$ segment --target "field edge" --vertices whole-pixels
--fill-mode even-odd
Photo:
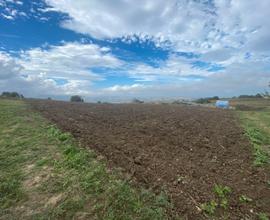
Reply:
[[[76,218],[85,219],[166,219],[178,218],[171,215],[172,206],[169,202],[165,194],[156,195],[144,189],[136,189],[130,186],[129,182],[122,179],[112,171],[107,170],[106,166],[102,160],[99,160],[93,152],[80,147],[70,134],[62,132],[37,113],[30,110],[29,106],[25,103],[21,101],[0,100],[0,143],[1,161],[0,166],[3,171],[0,176],[1,181],[0,186],[0,219],[14,218],[18,217],[43,219],[50,218],[59,219],[63,218],[68,219]]]

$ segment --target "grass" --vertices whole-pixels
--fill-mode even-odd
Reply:
[[[247,106],[247,110],[240,111],[239,109],[237,112],[241,122],[245,130],[246,135],[248,136],[251,142],[253,147],[254,161],[254,166],[266,166],[270,164],[270,100],[260,99],[253,99],[249,100],[237,100],[235,104],[244,106],[244,110]],[[240,203],[248,203],[252,202],[252,199],[242,194],[239,198]],[[265,213],[261,213],[256,214],[259,220],[269,220],[269,216]],[[270,179],[268,182],[270,183]]]
[[[165,194],[155,195],[148,190],[132,187],[130,183],[120,178],[118,174],[113,171],[108,170],[105,163],[99,160],[93,152],[80,148],[70,134],[62,132],[48,122],[38,114],[31,111],[27,105],[21,101],[9,100],[0,100],[0,219],[72,219],[76,218],[85,219],[124,219],[169,219],[169,214],[172,207]]]
[[[270,163],[270,106],[266,107],[262,109],[264,110],[257,111],[253,110],[254,111],[238,111],[239,116],[242,124],[245,130],[246,134],[249,138],[250,139],[253,146],[254,158],[254,164],[257,166],[261,166]],[[263,106],[259,102],[258,106]]]
[[[221,185],[215,184],[213,190],[214,194],[215,192],[216,199],[209,202],[204,203],[201,205],[201,209],[208,215],[214,215],[216,211],[217,208],[219,208],[223,209],[223,211],[227,210],[229,203],[228,198],[232,191],[230,187]]]
[[[201,208],[206,214],[210,215],[214,215],[214,214],[216,211],[216,209],[218,206],[217,202],[214,200],[210,200],[212,201],[201,204]]]
[[[269,218],[267,214],[263,213],[259,213],[258,215],[258,219],[261,220],[269,220]]]
[[[217,184],[215,184],[213,188],[213,190],[215,198],[210,201],[201,204],[200,206],[201,210],[205,213],[205,216],[209,219],[228,219],[229,206],[231,197],[231,195],[233,192],[231,188],[230,187]],[[252,199],[245,195],[241,195],[240,197],[239,195],[239,202],[243,205],[247,205],[248,203],[252,203],[253,201]],[[267,214],[262,212],[258,213],[254,213],[256,214],[258,219],[261,220],[269,220],[269,218]],[[216,217],[218,218],[213,218]]]
[[[252,202],[252,199],[244,195],[242,195],[239,197],[239,201],[242,203],[247,203]]]
[[[224,208],[222,209],[227,209],[228,207],[228,198],[227,198],[232,191],[230,187],[226,186],[218,185],[216,184],[214,187],[214,191],[218,198],[220,207]]]

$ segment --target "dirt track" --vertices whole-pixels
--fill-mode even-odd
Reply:
[[[250,145],[231,111],[197,107],[173,105],[123,104],[119,105],[101,104],[83,104],[49,101],[30,101],[33,107],[64,130],[72,133],[84,146],[92,149],[106,157],[110,165],[122,168],[126,173],[130,174],[135,181],[158,192],[163,188],[168,192],[174,204],[177,213],[185,219],[204,219],[205,217],[198,209],[201,203],[207,202],[215,198],[213,191],[214,184],[219,184],[231,187],[233,191],[229,197],[228,219],[257,219],[254,212],[265,212],[270,214],[270,190],[267,186],[267,182],[270,178],[265,174],[261,168],[255,168],[252,164],[253,158]],[[254,200],[249,204],[243,204],[239,202],[239,196],[246,195]],[[226,215],[220,208],[218,216]]]

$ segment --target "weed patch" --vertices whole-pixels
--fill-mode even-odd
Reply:
[[[258,215],[258,219],[261,220],[269,220],[269,218],[267,214],[263,213],[259,213]]]
[[[250,140],[253,146],[254,158],[254,165],[259,166],[265,165],[270,163],[270,154],[269,156],[270,148],[269,150],[270,142],[270,131],[268,126],[270,125],[270,119],[269,114],[266,110],[261,112],[239,112],[240,116],[240,118],[244,127],[246,134]]]
[[[216,199],[209,202],[204,203],[201,205],[201,209],[207,214],[210,215],[214,215],[216,211],[217,208],[220,208],[224,210],[225,212],[228,207],[229,203],[228,197],[232,191],[230,187],[216,184],[213,189],[214,194],[215,192]]]
[[[252,202],[252,199],[244,195],[242,195],[239,197],[239,201],[242,203],[247,203]]]
[[[216,209],[218,206],[217,202],[213,200],[212,201],[205,203],[204,202],[201,206],[201,209],[209,215],[213,215],[215,213]]]

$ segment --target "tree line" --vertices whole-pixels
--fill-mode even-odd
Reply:
[[[8,92],[4,91],[6,92],[2,92],[1,97],[4,98],[17,98],[22,99],[25,97],[23,95],[18,93],[19,92]]]

